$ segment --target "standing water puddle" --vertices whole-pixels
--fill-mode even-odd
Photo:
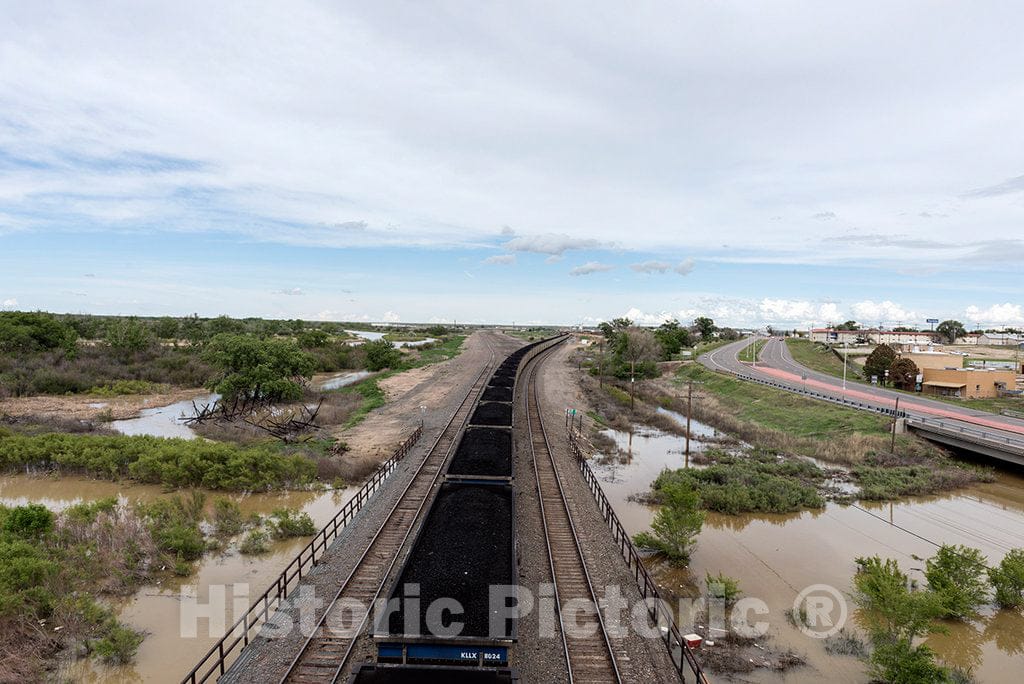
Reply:
[[[112,421],[108,424],[112,429],[126,435],[149,435],[159,437],[193,439],[198,436],[183,420],[194,413],[193,402],[198,407],[215,402],[221,396],[217,394],[210,394],[156,408],[143,409],[138,417],[129,419]]]
[[[232,624],[232,597],[241,596],[245,608],[268,587],[310,539],[303,537],[274,542],[267,554],[244,556],[231,546],[224,551],[207,553],[196,565],[196,571],[188,577],[177,577],[168,573],[161,575],[157,583],[144,586],[128,598],[112,601],[120,620],[146,634],[133,666],[107,667],[85,659],[67,662],[62,665],[59,680],[64,681],[97,682],[179,681],[216,641],[219,635],[210,638],[206,620],[199,620],[197,638],[180,637],[180,599],[182,586],[195,586],[200,605],[208,603],[210,586],[224,586],[227,599],[225,625]],[[66,476],[58,479],[17,475],[0,477],[0,504],[15,506],[32,502],[44,504],[52,510],[59,511],[77,503],[115,496],[129,503],[148,502],[168,494],[158,486],[111,482]],[[324,492],[289,492],[239,495],[207,491],[208,503],[213,497],[228,496],[238,502],[245,516],[255,513],[266,515],[279,508],[294,508],[309,513],[319,530],[354,495],[356,488]],[[248,585],[246,596],[241,585]]]
[[[383,339],[387,333],[370,331],[345,330],[345,332],[362,338],[371,341]],[[431,343],[436,342],[437,338],[426,338],[421,340],[407,341],[397,341],[393,342],[394,346],[399,348],[406,347],[416,347]]]
[[[369,371],[352,371],[350,372],[340,373],[326,379],[319,386],[320,391],[328,391],[338,389],[355,383],[373,374]]]
[[[678,568],[653,560],[648,567],[668,593],[690,598],[699,595],[705,573],[723,573],[738,579],[745,596],[762,599],[769,606],[770,615],[755,617],[770,624],[771,647],[780,652],[789,648],[805,658],[808,664],[779,674],[760,669],[742,675],[744,681],[777,682],[865,682],[864,663],[850,656],[828,656],[821,640],[808,637],[787,622],[785,615],[802,589],[819,583],[834,587],[848,600],[851,627],[856,627],[855,608],[850,597],[856,557],[877,555],[897,559],[904,571],[924,585],[923,559],[933,555],[937,547],[913,535],[939,543],[962,544],[981,549],[992,565],[998,563],[1009,549],[1024,547],[1024,477],[1020,471],[1001,471],[993,483],[981,484],[943,496],[909,498],[893,503],[866,502],[858,507],[828,503],[824,509],[790,514],[725,515],[708,512],[689,567]],[[619,454],[593,456],[590,463],[617,515],[631,535],[648,529],[657,507],[629,500],[629,496],[649,491],[652,482],[664,468],[686,467],[682,437],[642,427],[632,434],[609,429],[603,432],[617,443]],[[967,623],[945,622],[949,634],[930,636],[926,642],[946,664],[971,670],[978,682],[1014,682],[1024,663],[1024,615],[1019,611],[998,611],[986,607],[978,619]],[[692,422],[690,434],[714,437],[714,429]],[[706,449],[708,445],[692,438],[691,451]]]

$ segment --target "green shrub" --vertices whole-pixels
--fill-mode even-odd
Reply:
[[[962,546],[943,545],[934,556],[926,562],[925,576],[928,582],[929,588],[937,594],[941,602],[944,617],[966,619],[974,614],[979,606],[983,605],[988,598],[987,567],[984,556],[979,550]]]
[[[0,616],[15,615],[20,611],[27,610],[33,615],[43,617],[49,615],[55,600],[53,592],[47,588],[49,580],[57,574],[60,569],[60,564],[51,559],[44,549],[36,543],[32,543],[23,539],[0,535]]]
[[[92,643],[93,653],[105,663],[112,665],[124,665],[134,661],[138,648],[144,639],[143,634],[119,623],[114,623],[104,637]]]
[[[100,513],[112,513],[117,507],[119,502],[117,497],[112,496],[103,498],[90,502],[83,502],[69,507],[62,513],[71,522],[87,523],[91,523],[95,521]]]
[[[365,354],[367,369],[374,372],[389,368],[393,368],[401,362],[402,355],[392,342],[383,339],[364,342],[361,346]]]
[[[255,555],[265,553],[269,548],[269,538],[267,534],[261,530],[253,530],[244,539],[239,548],[241,553],[247,555]]]
[[[1005,556],[998,567],[992,568],[988,571],[991,584],[995,590],[995,599],[997,604],[1004,608],[1012,609],[1024,606],[1024,549],[1013,549]]]
[[[205,498],[201,492],[193,492],[188,496],[173,496],[138,505],[139,512],[148,522],[155,542],[158,548],[178,560],[191,561],[201,557],[206,547],[206,543],[199,525],[203,517]]]
[[[164,484],[175,487],[198,487],[228,490],[263,490],[308,484],[314,478],[316,467],[313,462],[299,454],[283,454],[269,447],[248,447],[202,440],[167,439],[148,436],[115,436],[57,433],[37,435],[18,435],[0,436],[0,467],[7,469],[25,467],[62,467],[112,479],[130,477],[143,482]]]
[[[652,533],[640,533],[634,537],[635,544],[643,548],[653,548],[663,553],[674,563],[680,564],[688,561],[704,520],[704,514],[699,510],[701,504],[700,497],[686,481],[671,481],[663,484],[659,491],[661,498],[661,505],[651,525]]]
[[[4,519],[4,530],[14,535],[28,539],[36,539],[46,535],[53,529],[54,521],[54,514],[42,504],[28,504],[10,509]]]
[[[241,532],[244,526],[244,518],[239,504],[233,500],[225,497],[219,497],[214,502],[214,523],[217,534],[223,536],[232,536]]]
[[[712,576],[708,571],[705,579],[708,595],[715,598],[723,599],[726,606],[730,606],[734,604],[742,594],[738,580],[720,573],[716,576]]]
[[[300,349],[297,344],[289,340],[273,339],[261,339],[248,335],[224,333],[215,336],[209,343],[204,353],[204,358],[220,371],[210,384],[211,388],[223,395],[229,401],[239,397],[261,401],[275,401],[300,398],[302,394],[300,380],[311,376],[316,364],[315,359]]]
[[[284,538],[304,536],[310,536],[316,533],[316,526],[308,513],[300,512],[290,509],[277,509],[271,515],[270,523],[274,536],[279,539]]]

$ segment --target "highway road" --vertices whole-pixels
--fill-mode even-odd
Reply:
[[[867,410],[894,410],[899,399],[899,411],[906,414],[909,426],[915,429],[964,434],[975,440],[1006,445],[1006,450],[1014,452],[1018,457],[1008,459],[1018,463],[1024,454],[1024,421],[1017,419],[874,386],[848,381],[844,391],[842,379],[806,368],[792,358],[783,339],[770,337],[761,352],[757,364],[739,360],[738,353],[753,343],[753,337],[721,347],[699,357],[699,361],[710,369],[775,383],[794,390],[817,393],[819,398],[857,403]]]

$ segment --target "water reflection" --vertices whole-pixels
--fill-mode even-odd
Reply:
[[[185,418],[194,414],[194,407],[212,403],[219,399],[220,394],[203,394],[194,398],[159,407],[142,410],[137,418],[113,421],[108,424],[112,429],[126,435],[148,435],[169,438],[195,439],[197,435],[185,422]]]

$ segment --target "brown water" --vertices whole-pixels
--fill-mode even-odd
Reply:
[[[196,570],[190,577],[163,576],[155,584],[142,587],[133,595],[114,604],[122,621],[147,634],[134,665],[122,667],[108,667],[86,660],[69,661],[63,665],[59,676],[77,682],[178,682],[215,642],[219,635],[209,636],[205,620],[200,622],[198,638],[180,637],[179,614],[181,587],[194,584],[201,603],[208,600],[210,586],[227,585],[226,594],[229,598],[241,592],[240,584],[248,584],[248,597],[243,602],[246,608],[267,587],[308,542],[308,537],[275,542],[269,552],[259,556],[243,556],[232,546],[221,552],[208,553],[196,566]],[[0,477],[0,503],[11,506],[37,501],[56,511],[81,502],[116,496],[127,502],[147,502],[168,494],[160,487],[71,477],[54,478],[19,475]],[[312,517],[319,529],[355,494],[355,488],[324,492],[290,492],[233,496],[246,515],[257,513],[266,515],[281,507],[301,509]],[[226,625],[233,623],[229,599]],[[224,494],[209,492],[208,500]]]
[[[769,645],[777,650],[791,649],[807,658],[808,665],[780,674],[761,670],[742,675],[743,680],[763,682],[866,682],[863,664],[857,658],[827,655],[822,641],[805,636],[783,617],[800,591],[813,584],[828,584],[849,596],[856,557],[878,555],[897,559],[904,571],[924,585],[922,559],[931,556],[937,548],[914,534],[937,543],[963,544],[981,549],[991,563],[997,563],[1009,549],[1024,546],[1024,479],[1020,472],[1002,472],[993,483],[978,485],[944,496],[910,498],[894,504],[873,503],[860,508],[829,503],[824,510],[799,513],[728,516],[709,512],[689,568],[677,569],[662,563],[651,568],[662,586],[683,596],[697,596],[706,572],[727,574],[738,579],[745,595],[762,599],[770,608],[769,621]],[[1024,614],[985,608],[980,618],[970,623],[947,622],[948,634],[931,636],[927,642],[945,663],[970,669],[978,682],[1019,682],[1024,668]],[[627,499],[628,495],[644,491],[663,468],[682,468],[681,438],[645,428],[632,434],[607,431],[625,453],[619,459],[594,458],[592,465],[624,526],[632,533],[647,529],[656,509]]]

